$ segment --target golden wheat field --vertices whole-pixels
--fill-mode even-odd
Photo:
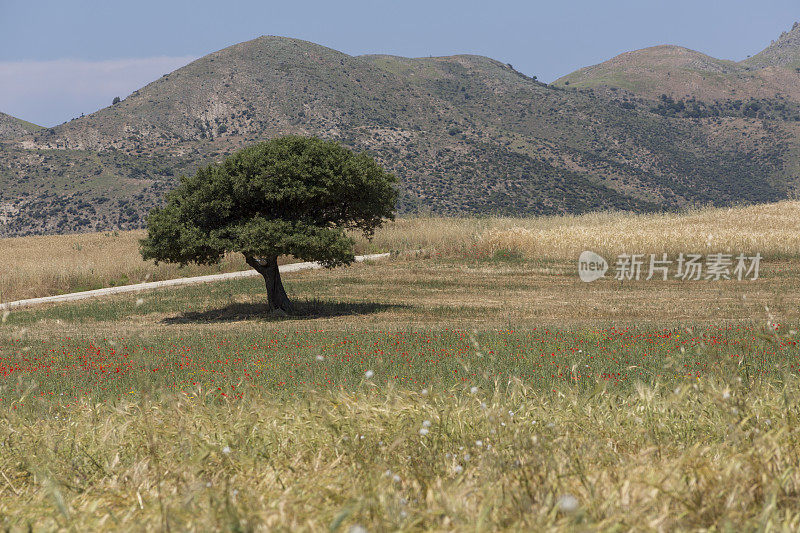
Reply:
[[[0,529],[12,531],[338,531],[796,531],[800,523],[800,201],[769,205],[658,215],[611,213],[539,218],[401,218],[378,231],[371,242],[357,237],[356,253],[394,252],[389,259],[330,270],[287,273],[283,281],[296,306],[294,314],[279,318],[267,312],[262,279],[244,279],[2,312],[0,324]],[[213,267],[154,265],[138,258],[139,232],[0,239],[3,301],[117,284],[243,269],[236,255]],[[621,253],[760,253],[765,258],[760,278],[750,281],[617,280],[579,281],[576,257],[587,248],[610,258]]]
[[[494,253],[500,251],[518,252],[528,258],[542,258],[566,261],[575,260],[582,251],[588,249],[609,257],[625,252],[670,254],[715,251],[721,252],[760,253],[767,258],[800,257],[800,202],[789,201],[773,204],[725,209],[702,209],[679,214],[639,215],[627,213],[594,213],[585,215],[531,218],[400,218],[378,230],[372,242],[355,235],[357,252],[424,250],[430,254]],[[228,256],[218,265],[208,267],[191,265],[181,268],[175,265],[143,262],[138,252],[138,242],[145,234],[140,231],[0,239],[0,302],[118,285],[248,269],[239,255]]]

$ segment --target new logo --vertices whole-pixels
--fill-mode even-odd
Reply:
[[[608,264],[603,257],[591,251],[583,251],[579,257],[578,266],[578,270],[579,276],[582,281],[587,283],[595,281],[603,277],[608,269]]]

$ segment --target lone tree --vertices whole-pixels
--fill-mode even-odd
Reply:
[[[242,252],[247,263],[265,278],[270,311],[291,312],[292,307],[281,281],[277,261],[280,255],[290,255],[304,260],[317,261],[329,268],[354,262],[353,240],[345,230],[359,230],[369,238],[385,219],[393,220],[397,192],[395,188],[396,178],[382,168],[368,155],[354,153],[335,142],[296,136],[286,136],[245,148],[229,156],[221,162],[200,168],[194,176],[182,176],[178,187],[167,194],[165,207],[153,209],[147,217],[147,237],[140,241],[142,258],[158,262],[216,264],[228,252]]]

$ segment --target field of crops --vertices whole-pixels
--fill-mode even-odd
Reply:
[[[563,232],[568,219],[440,221],[402,220],[359,251],[399,250],[390,260],[332,270],[289,273],[283,278],[297,314],[282,318],[267,315],[262,280],[247,279],[4,312],[0,324],[0,526],[13,530],[42,529],[365,530],[626,529],[797,529],[800,525],[800,254],[791,253],[788,237],[770,240],[750,228],[752,252],[767,246],[758,280],[604,280],[582,283],[570,251],[583,242],[543,245],[546,234]],[[638,253],[647,224],[625,241]],[[661,249],[652,239],[642,253],[678,251],[677,244]],[[59,246],[65,250],[79,237],[64,236]],[[570,223],[592,227],[589,215]],[[86,246],[73,247],[75,265]],[[131,258],[130,271],[148,272]],[[446,237],[471,227],[466,238]],[[594,249],[610,255],[621,248]],[[724,231],[735,232],[733,216]],[[600,230],[581,233],[596,239]]]
[[[702,379],[769,381],[800,372],[800,357],[795,333],[779,327],[773,337],[752,326],[737,325],[656,330],[630,327],[576,330],[538,329],[473,332],[461,330],[351,331],[298,331],[287,333],[266,332],[259,335],[201,334],[177,338],[115,339],[64,339],[38,347],[12,340],[0,358],[1,402],[15,410],[39,399],[57,399],[51,409],[65,409],[87,397],[118,402],[132,395],[171,393],[191,397],[241,398],[251,394],[304,395],[310,390],[361,390],[365,387],[401,386],[410,390],[491,389],[516,380],[535,390],[555,390],[564,386],[587,391],[599,386],[628,389],[635,382],[656,382],[667,385]]]

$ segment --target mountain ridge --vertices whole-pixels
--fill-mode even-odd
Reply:
[[[13,116],[0,112],[0,139],[7,139],[21,136],[43,129],[42,127]]]
[[[664,93],[673,98],[692,98],[709,101],[727,99],[787,99],[796,104],[800,103],[800,23],[795,23],[790,31],[786,32],[769,46],[754,56],[738,62],[716,58],[688,48],[674,45],[662,45],[622,53],[604,62],[579,69],[554,81],[552,85],[564,88],[595,89],[606,90],[612,88],[628,90],[636,95],[653,99]]]
[[[211,53],[146,85],[117,104],[59,126],[25,134],[0,143],[0,235],[141,227],[144,214],[175,184],[178,175],[214,161],[244,145],[288,133],[313,135],[336,140],[353,149],[370,153],[401,178],[400,212],[428,212],[440,214],[543,214],[576,213],[599,209],[660,210],[709,203],[718,205],[777,200],[787,195],[786,155],[791,149],[781,125],[732,115],[716,121],[695,122],[654,112],[648,106],[619,97],[547,86],[494,59],[472,55],[419,58],[378,55],[351,56],[307,41],[274,36],[264,36]]]

